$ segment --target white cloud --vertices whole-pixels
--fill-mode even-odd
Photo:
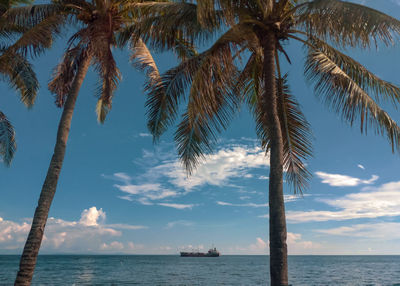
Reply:
[[[98,211],[96,207],[92,207],[88,209],[86,209],[82,212],[80,222],[82,225],[89,226],[96,226],[98,225],[98,221],[100,220],[104,221],[106,217],[106,215],[101,208]]]
[[[107,248],[110,252],[112,247],[116,247],[117,243],[122,244],[121,242],[116,242],[114,238],[122,236],[121,229],[132,230],[143,229],[147,227],[123,224],[103,224],[107,214],[100,209],[93,207],[82,211],[80,221],[68,221],[52,217],[49,218],[47,222],[41,252],[48,253],[100,253]],[[0,248],[4,251],[21,251],[29,231],[31,222],[27,220],[20,223],[1,219],[0,222]],[[123,251],[128,250],[128,245],[125,245]]]
[[[168,207],[178,209],[191,209],[196,205],[192,204],[185,204],[169,203],[159,203],[157,204],[161,206]]]
[[[337,209],[333,211],[287,211],[287,219],[291,222],[299,223],[299,222],[322,221],[340,221],[359,218],[368,218],[389,217],[400,216],[400,182],[392,182],[383,185],[377,188],[364,188],[362,192],[349,194],[337,199],[320,199],[319,201]]]
[[[266,168],[269,164],[269,159],[261,148],[247,145],[230,145],[220,149],[214,154],[205,155],[204,159],[191,176],[188,176],[179,160],[171,157],[172,152],[162,152],[156,154],[146,151],[143,154],[143,158],[139,160],[145,165],[146,171],[141,175],[135,177],[136,182],[132,182],[133,178],[123,172],[115,173],[112,177],[103,175],[104,178],[117,180],[125,184],[115,184],[114,187],[127,195],[117,197],[124,200],[133,201],[137,201],[145,205],[152,205],[156,204],[160,205],[171,204],[162,201],[165,199],[182,196],[192,191],[197,188],[205,185],[216,186],[233,186],[231,180],[235,178],[252,178],[251,170],[255,168]],[[164,157],[163,153],[169,154]]]
[[[174,221],[167,223],[166,227],[164,228],[169,229],[170,229],[176,226],[184,226],[186,227],[193,226],[193,222],[182,220],[178,220],[180,221]]]
[[[184,170],[183,170],[180,162],[176,161],[164,164],[156,167],[155,170],[161,173],[168,178],[170,182],[177,187],[182,188],[187,191],[189,191],[196,187],[199,187],[205,185],[220,186],[229,185],[229,179],[241,177],[245,177],[252,168],[264,168],[269,166],[269,159],[265,156],[265,152],[260,147],[238,146],[235,146],[221,149],[214,154],[206,155],[203,161],[189,178]]]
[[[100,245],[100,249],[102,253],[135,253],[136,250],[141,250],[143,249],[143,245],[139,245],[135,244],[132,242],[128,242],[124,243],[117,241],[113,241],[109,243],[104,243]]]
[[[112,242],[108,244],[107,243],[103,243],[100,247],[101,250],[112,251],[120,251],[124,249],[124,245],[121,242],[115,241]]]
[[[313,252],[315,250],[321,248],[321,244],[311,241],[303,240],[301,234],[299,234],[288,232],[287,235],[288,253],[291,254],[301,254]]]
[[[133,230],[145,229],[149,228],[147,226],[137,225],[121,224],[106,224],[105,226],[112,228],[120,229]]]
[[[268,207],[268,204],[260,204],[250,203],[238,204],[228,203],[230,202],[217,201],[216,203],[219,205],[223,206],[227,206],[242,207],[252,207],[256,208],[263,207]]]
[[[128,182],[132,180],[132,178],[128,175],[126,173],[120,172],[118,173],[114,173],[113,175],[115,179],[119,179],[123,181],[124,182]]]
[[[365,167],[363,165],[359,164],[358,163],[357,167],[363,170],[365,170]]]
[[[303,199],[305,198],[303,197],[307,197],[311,195],[309,194],[304,194],[302,195],[284,195],[284,199],[285,203],[292,202]]]
[[[132,135],[134,139],[135,138],[140,138],[138,137],[145,138],[151,137],[153,136],[149,133],[145,132],[138,132],[140,133],[135,133]]]
[[[193,245],[190,244],[186,245],[182,245],[177,248],[181,251],[189,251],[193,250],[200,251],[205,249],[204,245],[201,244],[197,245]]]
[[[131,196],[127,195],[125,196],[116,196],[119,198],[123,200],[132,201],[133,201],[133,198]]]
[[[302,234],[288,232],[287,234],[288,254],[299,254],[312,253],[316,250],[321,248],[321,244],[302,239]],[[227,249],[227,253],[231,254],[235,253],[236,254],[269,254],[269,240],[264,240],[260,237],[257,237],[255,242],[247,246],[243,247],[237,246],[233,248]]]
[[[21,244],[26,238],[28,232],[29,232],[30,228],[30,224],[26,222],[20,223],[5,220],[2,218],[0,218],[0,246],[3,248],[8,249],[12,249],[16,248],[14,244],[17,243]]]
[[[331,186],[346,186],[344,187],[356,186],[364,184],[367,185],[373,184],[379,177],[375,175],[371,175],[373,176],[368,180],[364,180],[357,178],[345,175],[337,174],[331,174],[319,171],[315,173],[318,177],[322,179],[322,183],[328,184]]]
[[[253,252],[263,252],[268,249],[268,245],[262,238],[258,237],[257,238],[255,243],[250,245],[249,248],[250,251]]]
[[[120,185],[116,184],[113,186],[117,188],[121,191],[129,195],[120,197],[122,199],[132,201],[135,196],[139,202],[144,202],[145,205],[149,203],[149,200],[158,200],[170,197],[174,197],[178,195],[178,193],[169,189],[162,188],[161,184],[156,183],[154,184],[146,183],[148,184],[136,185],[130,184],[124,185]]]
[[[259,176],[259,179],[262,180],[269,180],[269,177],[267,176]]]
[[[243,203],[237,204],[228,202],[220,201],[215,202],[219,205],[224,206],[244,207],[252,207],[256,208],[263,207],[268,207],[268,203],[261,204],[251,203]],[[284,195],[284,199],[285,203],[292,202],[302,198],[301,196],[297,195]],[[244,197],[240,197],[241,200],[245,199],[249,199],[251,197],[245,196]],[[304,194],[303,197],[305,196],[309,196],[308,194]],[[259,216],[262,217],[268,217],[267,215],[265,216]]]
[[[394,222],[383,222],[379,223],[373,223],[359,224],[328,229],[324,229],[314,230],[317,232],[330,235],[350,237],[356,238],[369,239],[374,239],[382,241],[400,239],[400,223]]]

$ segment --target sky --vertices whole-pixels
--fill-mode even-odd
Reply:
[[[179,250],[192,249],[206,250],[214,244],[223,254],[268,254],[268,183],[269,163],[256,138],[254,122],[247,109],[243,108],[227,130],[221,134],[214,153],[209,154],[191,177],[187,177],[177,158],[173,137],[175,126],[171,127],[156,146],[146,127],[145,95],[143,91],[144,76],[130,65],[128,52],[116,50],[115,55],[123,77],[113,101],[113,107],[104,125],[96,122],[94,90],[97,78],[91,69],[81,89],[74,115],[67,151],[57,190],[51,209],[41,250],[42,254],[68,253],[72,254],[177,254]],[[392,152],[387,139],[375,135],[373,131],[362,135],[358,124],[351,128],[314,96],[312,84],[308,83],[303,76],[304,51],[300,45],[290,42],[286,47],[293,64],[284,64],[284,71],[289,73],[291,89],[301,103],[303,112],[312,126],[314,155],[306,164],[314,177],[303,196],[294,196],[289,186],[285,184],[285,202],[288,232],[289,254],[400,254],[400,155]],[[60,60],[66,39],[59,39],[51,50],[34,61],[41,88],[35,106],[27,111],[14,92],[4,83],[0,83],[0,109],[9,117],[17,132],[18,151],[10,169],[0,164],[0,254],[19,254],[22,250],[54,147],[56,132],[61,110],[55,107],[53,97],[46,88],[54,67]],[[346,52],[384,79],[400,86],[400,45],[387,48],[383,46],[368,51],[350,50]],[[388,0],[365,0],[363,3],[400,18],[400,2]],[[173,55],[168,53],[154,55],[161,71],[173,67],[176,61]],[[400,123],[400,113],[389,105],[383,105],[393,118]]]

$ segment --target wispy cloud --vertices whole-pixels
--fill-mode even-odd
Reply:
[[[178,192],[167,189],[163,189],[160,184],[153,184],[148,183],[144,184],[138,185],[129,184],[125,185],[121,185],[115,184],[114,187],[125,193],[130,194],[127,196],[121,198],[127,200],[131,200],[134,194],[138,199],[143,198],[150,200],[158,200],[170,197],[174,197],[178,195]]]
[[[400,239],[400,223],[396,222],[381,222],[379,223],[373,223],[357,224],[349,226],[343,226],[335,228],[314,230],[317,232],[330,235],[351,237],[358,238],[368,239],[387,240],[391,240]]]
[[[261,204],[251,203],[237,204],[226,202],[220,201],[215,202],[219,205],[224,206],[244,207],[251,207],[255,208],[264,207],[268,207],[268,204]]]
[[[132,177],[123,172],[117,172],[110,176],[102,175],[107,179],[112,179],[122,183],[114,184],[114,187],[126,194],[118,198],[130,201],[136,201],[145,205],[161,205],[165,206],[174,204],[170,202],[171,198],[182,196],[197,189],[207,185],[220,187],[227,186],[234,186],[232,180],[236,178],[253,178],[251,171],[256,168],[266,168],[269,164],[269,160],[264,151],[258,147],[246,145],[229,145],[224,148],[219,149],[213,154],[206,155],[201,163],[191,176],[187,175],[180,162],[176,157],[171,157],[171,152],[165,152],[157,151],[157,154],[146,151],[143,154],[143,158],[139,160],[144,167],[144,172],[140,175]],[[188,204],[186,208],[194,207]],[[162,200],[168,199],[167,203]],[[169,154],[166,156],[162,155],[165,153]]]
[[[250,203],[252,202],[246,203],[233,203],[221,201],[217,201],[216,204],[223,206],[243,207],[250,207],[257,208],[264,207],[268,207],[268,203],[261,204],[255,203]],[[284,199],[285,203],[292,202],[302,198],[301,196],[297,195],[284,195]],[[251,197],[245,196],[244,197],[240,197],[238,198],[242,200],[246,199],[248,199]],[[258,217],[268,218],[268,215],[262,215]],[[309,196],[308,194],[304,194],[303,196]]]
[[[368,218],[389,217],[400,216],[400,182],[392,182],[383,185],[377,188],[368,187],[363,189],[361,192],[349,194],[335,199],[320,199],[319,201],[324,203],[338,210],[330,211],[323,210],[307,211],[287,211],[287,219],[293,223],[297,223],[315,221],[340,221],[359,218]]]
[[[133,137],[136,138],[140,137],[142,138],[151,137],[153,136],[149,133],[145,132],[140,132],[133,134]]]
[[[284,199],[285,203],[292,202],[299,200],[301,200],[305,198],[303,197],[308,197],[312,195],[308,194],[298,195],[297,194],[295,195],[284,195]]]
[[[187,227],[195,225],[194,224],[193,222],[184,220],[180,220],[176,221],[168,222],[166,226],[165,227],[166,229],[170,229],[175,227],[176,226],[183,226]]]
[[[178,209],[191,209],[196,205],[194,204],[186,204],[170,203],[159,203],[157,204],[161,206],[168,207]]]
[[[156,169],[161,172],[164,176],[168,177],[170,182],[174,185],[189,191],[196,187],[200,187],[204,185],[221,186],[230,184],[229,180],[233,178],[239,178],[251,175],[249,172],[254,168],[264,168],[269,166],[269,159],[265,156],[265,152],[260,147],[238,146],[233,146],[221,149],[216,152],[217,153],[205,156],[204,160],[189,178],[182,168],[181,164],[177,161],[159,166]]]
[[[379,177],[376,175],[372,175],[372,177],[368,180],[364,180],[357,178],[345,175],[337,174],[332,174],[319,171],[314,173],[318,176],[318,177],[322,179],[322,183],[327,184],[338,187],[341,186],[345,187],[349,187],[361,185],[369,185],[374,183]]]

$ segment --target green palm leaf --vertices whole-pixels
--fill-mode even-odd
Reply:
[[[302,193],[303,190],[306,189],[311,178],[311,173],[307,170],[305,162],[312,154],[312,135],[310,126],[304,115],[300,110],[300,106],[294,97],[290,93],[289,87],[287,81],[287,75],[282,78],[277,78],[277,89],[279,101],[278,111],[279,113],[283,137],[284,161],[284,166],[286,173],[286,178],[289,184],[293,186],[294,193]]]
[[[221,13],[214,14],[214,18],[207,22],[206,26],[201,23],[197,17],[197,7],[195,4],[184,2],[146,2],[140,4],[142,17],[134,26],[133,34],[140,35],[143,40],[151,48],[160,50],[174,48],[176,44],[176,39],[190,39],[190,44],[197,40],[205,42],[215,35],[215,28],[222,24],[222,17]]]
[[[187,111],[184,115],[175,134],[175,140],[177,144],[178,153],[183,162],[185,168],[190,174],[199,162],[204,154],[211,152],[211,147],[215,141],[216,135],[226,128],[238,109],[241,98],[235,91],[235,87],[237,70],[233,63],[231,51],[229,46],[225,46],[224,49],[218,49],[216,53],[210,54],[203,60],[193,76]]]
[[[306,61],[305,74],[310,81],[315,81],[315,93],[319,96],[330,106],[347,121],[352,125],[356,118],[360,118],[361,124],[361,131],[367,131],[368,124],[373,126],[377,134],[386,134],[393,149],[400,149],[400,129],[394,120],[383,110],[379,106],[368,94],[365,90],[360,87],[339,65],[335,63],[331,57],[322,51],[310,49]]]
[[[5,164],[6,166],[10,166],[12,160],[15,152],[16,151],[15,132],[12,125],[11,124],[8,120],[6,116],[0,111],[0,156]]]
[[[65,18],[60,15],[53,15],[46,18],[42,21],[31,28],[26,30],[19,38],[16,42],[11,45],[8,49],[10,51],[22,53],[22,55],[26,55],[29,51],[31,55],[35,56],[41,53],[46,49],[50,48],[53,42],[55,36],[59,35],[61,27],[65,24]]]
[[[191,82],[197,67],[205,55],[201,54],[184,61],[176,67],[167,71],[166,73],[161,76],[160,81],[156,84],[149,84],[145,87],[148,92],[148,99],[146,102],[148,121],[148,128],[153,135],[155,140],[158,140],[159,136],[164,132],[169,125],[173,123],[176,116],[180,101]]]
[[[8,52],[0,56],[0,73],[7,77],[11,87],[19,91],[21,101],[28,107],[31,107],[34,103],[39,85],[38,81],[31,65],[26,59],[26,58],[17,53],[12,53]]]
[[[365,91],[372,94],[377,102],[377,103],[384,102],[389,102],[395,106],[400,103],[400,88],[391,83],[385,81],[381,79],[355,60],[344,54],[339,51],[325,42],[322,41],[315,38],[311,38],[310,41],[314,47],[323,53],[337,65]]]
[[[369,47],[373,42],[376,46],[380,41],[387,45],[392,44],[394,39],[394,35],[400,35],[400,21],[374,9],[358,4],[350,2],[337,0],[314,0],[298,5],[295,9],[297,25],[302,28],[309,34],[325,40],[329,40],[341,46],[354,46]]]

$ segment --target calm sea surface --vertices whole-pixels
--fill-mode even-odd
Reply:
[[[268,285],[268,256],[222,256],[218,258],[183,258],[176,256],[76,256],[56,255],[52,256],[40,256],[33,281],[33,285]],[[289,256],[289,263],[290,281],[292,285],[400,285],[400,256]],[[3,255],[0,259],[0,285],[11,285],[17,270],[19,256]]]

